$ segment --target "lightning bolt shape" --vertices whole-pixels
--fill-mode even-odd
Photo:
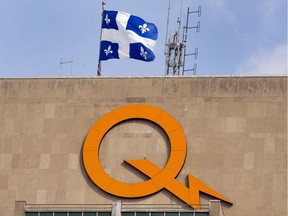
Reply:
[[[200,192],[207,194],[213,197],[233,205],[233,203],[223,196],[214,190],[192,175],[188,173],[188,178],[189,186],[187,187],[174,178],[168,179],[163,179],[163,181],[168,182],[164,188],[169,191],[184,202],[190,206],[195,209],[201,209],[200,200]],[[148,160],[125,160],[126,164],[127,163],[153,180],[163,170]],[[157,181],[152,183],[157,187]]]

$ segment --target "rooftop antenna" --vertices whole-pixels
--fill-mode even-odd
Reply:
[[[193,68],[185,69],[185,63],[186,57],[190,56],[194,56],[195,61],[198,57],[198,48],[195,48],[194,53],[186,53],[186,47],[187,40],[188,30],[195,28],[198,33],[200,30],[200,21],[198,21],[196,26],[189,26],[189,15],[193,13],[198,13],[198,17],[200,17],[202,8],[203,7],[199,6],[197,11],[190,11],[189,6],[186,19],[186,24],[187,25],[183,26],[182,41],[180,42],[181,19],[182,11],[182,6],[183,0],[181,2],[180,15],[177,20],[178,25],[178,29],[173,35],[168,38],[168,28],[170,16],[170,0],[169,3],[168,12],[166,36],[165,52],[166,60],[165,75],[183,75],[187,71],[193,71],[193,75],[196,75],[197,68],[197,64],[194,64]],[[182,69],[182,74],[181,72]]]
[[[72,55],[72,59],[67,61],[63,61],[61,57],[60,62],[60,69],[62,69],[62,65],[65,64],[70,64],[71,67],[70,68],[71,78],[73,74],[72,75],[73,69],[73,57]]]
[[[169,26],[170,14],[170,1],[172,0],[169,0],[168,7],[167,22],[166,30],[166,34],[165,43],[167,43],[168,35]],[[166,54],[166,53],[167,52],[163,53]]]
[[[193,68],[190,68],[186,69],[185,66],[186,57],[190,56],[194,56],[194,59],[197,60],[198,56],[198,48],[195,48],[195,49],[194,53],[186,53],[186,44],[187,40],[188,30],[192,29],[196,29],[196,32],[199,33],[200,29],[200,21],[197,21],[197,25],[195,26],[189,26],[189,15],[197,13],[199,18],[200,16],[201,18],[202,6],[198,6],[198,10],[196,11],[190,11],[190,8],[188,7],[186,20],[186,24],[183,28],[183,42],[185,45],[183,61],[182,74],[183,76],[185,72],[189,71],[193,71],[193,75],[196,75],[197,68],[197,64],[194,64]]]
[[[180,14],[178,18],[177,17],[178,28],[176,32],[171,36],[168,39],[168,33],[170,14],[170,8],[171,8],[170,4],[170,0],[169,0],[168,13],[167,22],[165,51],[165,57],[166,55],[165,64],[166,66],[165,71],[165,75],[180,75],[180,71],[182,55],[183,51],[182,52],[183,47],[181,42],[180,44],[180,34],[181,22],[182,8],[183,0],[181,0]]]

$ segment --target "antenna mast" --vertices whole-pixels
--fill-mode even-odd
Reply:
[[[196,26],[189,26],[189,15],[193,13],[198,13],[198,17],[202,16],[201,15],[201,11],[202,7],[200,6],[199,6],[197,11],[190,11],[189,6],[188,8],[186,20],[186,24],[183,28],[182,38],[182,42],[180,42],[181,17],[182,13],[182,4],[183,0],[181,2],[180,18],[179,16],[177,20],[178,26],[178,30],[171,36],[167,39],[170,11],[170,0],[169,3],[167,23],[166,41],[165,48],[166,64],[165,71],[165,75],[183,75],[187,71],[193,71],[193,75],[196,75],[197,65],[195,63],[193,68],[186,69],[185,66],[185,62],[187,57],[193,55],[195,60],[198,58],[198,50],[196,47],[194,53],[186,53],[186,46],[188,34],[188,30],[191,29],[195,28],[197,33],[198,32],[200,31],[200,21],[198,21]]]
[[[166,34],[165,42],[167,42],[168,36],[169,25],[170,13],[170,1],[172,0],[169,0],[168,11],[167,19]]]
[[[200,21],[197,21],[197,25],[195,26],[189,26],[189,15],[191,14],[198,13],[198,17],[201,17],[202,6],[198,6],[198,10],[196,11],[190,11],[190,9],[188,6],[187,15],[186,24],[183,28],[183,39],[182,39],[184,44],[185,44],[184,54],[182,72],[182,74],[183,76],[186,71],[193,71],[193,75],[196,75],[197,68],[197,64],[195,63],[193,67],[193,68],[186,69],[185,66],[186,57],[190,56],[194,56],[195,61],[198,57],[198,48],[195,48],[195,49],[194,53],[186,53],[186,44],[187,40],[188,30],[192,29],[196,29],[196,32],[199,33],[200,29]]]
[[[72,75],[73,67],[73,57],[72,55],[72,59],[67,61],[62,61],[62,57],[60,60],[60,69],[62,69],[62,65],[65,64],[70,64],[71,65],[70,70],[71,74],[71,78],[73,74]]]

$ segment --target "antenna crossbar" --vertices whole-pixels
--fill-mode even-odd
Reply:
[[[72,56],[72,60],[66,61],[62,61],[62,57],[60,60],[60,69],[62,69],[62,65],[65,64],[71,64],[70,71],[72,77],[73,67],[73,58]]]

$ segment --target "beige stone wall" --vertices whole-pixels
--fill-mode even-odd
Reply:
[[[145,103],[161,108],[172,115],[181,125],[185,134],[188,148],[186,162],[177,179],[185,185],[189,172],[235,203],[232,207],[224,204],[223,209],[226,215],[266,216],[270,215],[281,216],[287,214],[287,77],[231,77],[229,78],[111,78],[89,79],[0,79],[0,216],[13,216],[15,200],[24,200],[30,204],[105,204],[120,199],[106,194],[91,183],[83,168],[81,154],[83,143],[91,126],[104,114],[123,105],[134,103]],[[118,179],[129,182],[143,181],[143,177],[128,167],[120,164],[123,159],[146,158],[163,167],[169,154],[169,144],[162,130],[153,124],[142,121],[129,121],[116,126],[106,135],[101,148],[101,162],[107,173]],[[182,202],[164,190],[154,195],[136,200],[121,200],[125,202],[134,203],[177,204]],[[201,195],[201,202],[206,204],[211,197]]]

